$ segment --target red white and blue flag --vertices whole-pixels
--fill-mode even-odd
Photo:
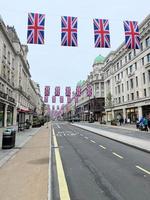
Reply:
[[[64,103],[64,97],[62,96],[60,96],[60,103]]]
[[[66,87],[65,90],[65,95],[69,97],[71,96],[71,87]]]
[[[50,86],[45,86],[45,96],[49,96],[50,94]]]
[[[78,46],[77,37],[77,17],[63,16],[61,18],[61,45],[64,46]]]
[[[71,103],[71,98],[69,97],[67,97],[67,103]]]
[[[81,88],[82,87],[78,86],[76,88],[76,96],[80,97],[81,95]]]
[[[56,103],[56,96],[52,96],[52,103]]]
[[[60,86],[56,86],[55,89],[55,96],[60,96]]]
[[[89,84],[87,87],[87,96],[90,97],[92,96],[92,86]]]
[[[47,103],[48,103],[48,96],[44,96],[44,102]]]
[[[124,21],[124,25],[125,37],[125,42],[126,48],[133,49],[139,49],[140,47],[140,37],[138,25],[138,22],[134,21]]]
[[[28,16],[28,24],[27,39],[27,43],[32,44],[44,44],[44,33],[45,19],[45,15],[43,14],[33,13],[29,13]]]
[[[109,21],[106,19],[93,19],[94,29],[94,35],[95,47],[106,48],[110,48],[110,38],[109,25]]]

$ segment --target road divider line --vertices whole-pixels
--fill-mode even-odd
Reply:
[[[123,156],[120,155],[114,152],[111,153],[121,159],[123,159]]]
[[[97,143],[95,141],[91,140],[89,140],[93,143]]]
[[[70,200],[70,197],[68,188],[64,172],[62,163],[59,150],[57,140],[54,132],[54,128],[53,130],[54,146],[56,147],[55,150],[56,165],[58,177],[59,190],[60,196],[60,200]]]
[[[101,145],[98,146],[104,149],[105,149],[107,148]]]
[[[140,169],[141,171],[145,172],[145,173],[150,175],[150,171],[147,170],[137,165],[136,164],[136,168]]]
[[[83,137],[86,139],[88,139],[88,137]]]

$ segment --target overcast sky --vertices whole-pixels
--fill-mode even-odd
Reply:
[[[28,45],[29,49],[28,60],[29,62],[32,79],[39,83],[41,87],[41,92],[43,96],[43,89],[45,85],[51,85],[51,96],[54,94],[54,88],[56,85],[62,87],[61,94],[64,93],[65,86],[70,86],[75,90],[76,83],[80,80],[85,80],[92,69],[93,62],[96,56],[100,55],[106,56],[111,51],[116,49],[124,40],[123,20],[134,20],[140,23],[150,12],[150,4],[149,0],[144,0],[140,1],[134,0],[109,0],[105,1],[95,0],[53,0],[55,1],[47,0],[28,0],[24,1],[16,0],[11,1],[9,0],[0,0],[0,13],[6,25],[14,26],[20,39],[21,43],[26,44],[27,26],[27,18],[29,12],[35,12],[47,15],[46,16],[45,27],[45,45]],[[60,45],[61,31],[61,16],[71,16],[78,17],[78,47],[63,47]],[[110,30],[111,48],[107,49],[94,48],[93,22],[93,18],[98,18],[109,19]],[[51,99],[50,97],[49,102],[51,105]]]

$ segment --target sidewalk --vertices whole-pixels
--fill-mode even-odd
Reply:
[[[48,179],[49,163],[50,135],[50,130],[46,125],[37,130],[37,134],[35,134],[30,137],[30,141],[27,142],[18,153],[13,156],[7,163],[0,168],[0,198],[4,200],[46,200],[48,193]]]
[[[104,127],[104,126],[107,127],[107,125],[101,125],[99,123],[99,127],[98,128],[90,126],[90,125],[85,123],[83,126],[83,124],[75,123],[71,125],[73,125],[89,131],[90,131],[94,133],[119,142],[125,144],[149,153],[150,153],[150,140],[143,139],[131,136],[126,135],[119,133],[111,132],[106,130],[106,131],[101,129],[101,126]],[[138,131],[136,128],[128,127],[118,127],[117,126],[114,128],[120,128],[120,131],[122,128],[124,129]],[[110,127],[114,127],[112,126],[110,125]],[[150,138],[150,135],[149,136]]]

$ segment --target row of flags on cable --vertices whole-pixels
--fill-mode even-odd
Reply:
[[[27,43],[30,44],[44,44],[44,39],[45,19],[45,14],[32,13],[28,13],[28,22],[27,39]],[[66,16],[62,16],[61,19],[61,45],[64,46],[70,46],[74,47],[78,46],[78,21],[77,17]],[[95,47],[102,48],[109,48],[111,47],[110,43],[110,39],[109,20],[107,19],[93,19],[94,35],[94,41]],[[133,49],[139,49],[140,47],[140,36],[139,32],[138,23],[137,21],[124,21],[123,24],[124,24],[125,40],[125,44],[126,48]]]
[[[82,96],[81,95],[81,87],[79,86],[76,87],[76,92],[73,93],[73,97],[71,97],[71,87],[68,87],[68,85],[65,89],[65,95],[67,98],[67,103],[70,103],[73,98],[75,101],[75,103],[78,103],[78,97]],[[56,97],[60,97],[60,103],[64,103],[64,96],[61,96],[60,93],[60,86],[56,86],[55,89],[55,95],[52,96],[52,103],[56,103]],[[44,102],[47,103],[48,103],[48,98],[50,95],[50,86],[45,86],[44,95]],[[88,97],[92,96],[92,85],[88,84],[86,89],[86,93]]]

